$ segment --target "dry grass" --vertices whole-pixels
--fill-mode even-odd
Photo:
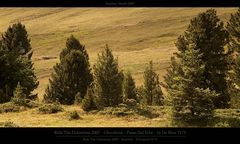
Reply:
[[[0,125],[5,123],[6,121],[10,121],[17,125],[21,127],[163,127],[170,126],[169,120],[165,117],[160,117],[152,119],[142,116],[133,116],[119,117],[111,115],[107,115],[86,113],[78,106],[64,106],[64,110],[65,111],[54,114],[39,114],[38,110],[37,108],[26,111],[14,113],[2,113],[0,116]],[[73,121],[69,120],[68,113],[75,110],[76,110],[80,116],[81,118]]]

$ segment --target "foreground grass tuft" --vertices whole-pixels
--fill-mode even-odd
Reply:
[[[3,123],[3,127],[20,127],[18,125],[10,121],[7,121]]]
[[[80,119],[80,117],[77,111],[75,109],[74,111],[70,111],[68,114],[68,119],[71,120],[76,120]]]

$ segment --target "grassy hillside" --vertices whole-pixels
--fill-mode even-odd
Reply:
[[[10,24],[17,22],[21,22],[25,24],[31,38],[34,51],[33,60],[34,58],[36,72],[40,82],[39,88],[36,91],[41,98],[43,94],[52,70],[52,66],[58,61],[58,56],[61,49],[65,47],[66,38],[73,34],[85,45],[90,55],[90,60],[93,65],[96,60],[97,54],[107,42],[119,60],[120,67],[129,70],[133,73],[138,85],[142,84],[142,73],[148,61],[153,60],[156,69],[160,75],[161,80],[165,70],[168,66],[170,57],[175,50],[174,43],[176,39],[186,28],[191,18],[195,17],[199,13],[204,11],[208,8],[0,8],[0,31],[4,32]],[[230,13],[236,11],[236,8],[217,8],[217,11],[220,18],[225,21],[229,19]],[[45,57],[51,58],[46,61]]]

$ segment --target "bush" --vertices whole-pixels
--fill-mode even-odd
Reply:
[[[133,115],[135,114],[134,110],[130,109],[127,107],[105,107],[102,111],[98,112],[101,114],[105,114],[114,115],[119,117],[122,116]]]
[[[46,114],[50,114],[54,113],[61,112],[64,110],[61,106],[62,105],[56,104],[46,104],[42,106],[37,110],[41,113]]]
[[[107,114],[114,115],[119,117],[120,116],[136,115],[140,115],[148,118],[154,118],[159,116],[159,114],[152,111],[151,107],[138,105],[138,106],[135,107],[129,106],[125,104],[119,104],[118,107],[107,107],[100,111],[99,113],[102,114]]]
[[[211,124],[210,125],[217,127],[240,127],[240,110],[238,109],[218,109],[214,111],[216,112],[215,113],[214,118]]]
[[[38,106],[38,104],[33,101],[32,101],[28,99],[16,98],[12,98],[11,101],[13,104],[20,106],[28,107],[29,108],[33,108]]]
[[[18,125],[10,121],[8,121],[4,123],[3,126],[4,127],[20,127]]]
[[[80,119],[80,117],[77,111],[72,111],[71,113],[70,111],[68,115],[69,119],[70,120],[75,120]]]
[[[126,99],[124,103],[125,104],[128,106],[133,106],[131,107],[137,106],[137,101],[134,99]]]
[[[85,111],[89,111],[98,109],[97,108],[97,107],[94,100],[93,89],[89,88],[87,91],[87,94],[82,101],[82,109]]]
[[[14,112],[18,112],[26,110],[26,107],[17,105],[13,104],[15,103],[9,102],[7,103],[1,104],[0,107],[0,113]]]

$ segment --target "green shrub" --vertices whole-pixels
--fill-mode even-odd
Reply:
[[[131,115],[135,114],[134,110],[132,110],[127,107],[106,107],[98,113],[102,114],[106,114],[113,115],[120,117],[118,116],[124,116]]]
[[[151,108],[151,107],[140,105],[134,107],[126,105],[127,104],[119,104],[118,107],[106,107],[102,110],[98,112],[101,114],[105,114],[114,115],[119,117],[120,116],[137,115],[139,115],[150,118],[154,118],[159,116],[159,114],[154,112]]]
[[[219,109],[215,110],[215,113],[214,118],[211,124],[210,125],[219,127],[223,126],[221,127],[240,127],[240,110],[238,109]]]
[[[26,110],[26,107],[22,106],[16,105],[15,104],[11,102],[6,102],[8,103],[1,104],[0,107],[0,113],[14,112],[18,112]]]
[[[64,110],[61,106],[62,105],[57,104],[53,103],[55,104],[44,104],[43,106],[39,107],[38,111],[41,113],[46,114],[50,114],[60,112]]]
[[[38,106],[39,105],[35,102],[28,99],[16,98],[12,98],[11,101],[13,104],[20,106],[28,107],[29,108],[33,108]]]
[[[82,101],[82,108],[85,112],[86,111],[96,110],[97,108],[96,103],[95,105],[94,94],[93,89],[89,88],[87,91],[87,94]]]
[[[137,106],[137,101],[134,99],[126,99],[124,102],[124,104],[128,105],[126,106],[131,106],[132,107]]]
[[[27,103],[30,101],[26,99],[17,98],[13,98],[12,97],[11,102],[16,105],[28,107]]]
[[[77,111],[72,111],[68,113],[69,120],[75,120],[80,119],[80,117]]]

